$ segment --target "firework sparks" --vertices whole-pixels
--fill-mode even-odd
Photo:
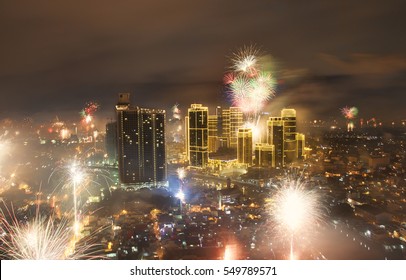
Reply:
[[[248,76],[252,76],[256,75],[257,71],[258,71],[260,66],[258,63],[258,58],[259,50],[254,47],[256,46],[249,46],[247,47],[245,46],[236,53],[235,53],[233,58],[232,61],[233,64],[231,68],[236,72],[238,72],[243,73],[243,74]]]
[[[0,235],[0,256],[10,259],[23,260],[50,260],[102,258],[102,256],[97,256],[95,250],[97,245],[94,241],[93,237],[93,233],[79,244],[76,242],[68,225],[69,221],[64,218],[59,221],[55,220],[52,216],[48,217],[44,217],[37,214],[35,218],[29,221],[24,220],[22,221],[18,220],[14,214],[6,207],[8,215],[3,212],[0,213],[0,223],[2,232]]]
[[[60,168],[55,169],[53,173],[50,176],[48,183],[50,183],[51,178],[56,174],[60,174],[60,179],[54,190],[51,194],[52,195],[57,188],[61,186],[63,188],[71,190],[73,202],[73,213],[74,217],[73,230],[75,237],[79,237],[80,229],[80,220],[79,211],[78,198],[82,191],[87,189],[91,182],[95,182],[92,179],[92,173],[83,168],[78,162],[74,161],[69,164],[65,165]]]
[[[341,111],[343,115],[347,120],[347,130],[348,132],[353,131],[354,127],[354,123],[350,120],[355,119],[358,113],[358,109],[355,107],[347,107],[347,106],[343,108],[342,107]]]
[[[233,71],[226,74],[223,79],[224,83],[227,87],[227,92],[234,106],[240,107],[246,115],[253,115],[255,120],[256,115],[260,112],[266,102],[270,100],[274,96],[276,84],[272,76],[269,72],[261,70],[262,66],[258,55],[259,51],[252,46],[250,47],[245,47],[233,56],[231,69]]]
[[[226,73],[223,78],[223,82],[225,85],[229,85],[230,84],[234,81],[235,77],[234,73],[232,72],[228,72],[230,73]]]
[[[294,241],[299,232],[301,238],[304,238],[305,234],[312,229],[320,222],[323,215],[322,209],[318,194],[313,190],[307,189],[304,181],[297,179],[288,179],[283,182],[273,198],[273,202],[270,207],[270,211],[272,218],[276,225],[276,229],[280,238],[289,240],[290,248],[290,259],[295,259],[294,245]]]
[[[85,104],[85,106],[80,113],[80,114],[82,117],[82,122],[87,125],[88,125],[92,124],[94,117],[95,112],[99,109],[99,104],[95,102],[91,101]]]
[[[71,258],[68,254],[71,235],[69,230],[67,230],[67,221],[63,220],[58,223],[51,217],[47,219],[44,217],[38,216],[31,221],[18,221],[15,215],[6,208],[10,217],[11,221],[10,223],[2,211],[1,214],[0,221],[3,232],[0,236],[1,246],[1,251],[7,258],[16,259],[47,260],[54,260]]]
[[[84,109],[83,110],[84,115],[86,116],[90,115],[90,116],[94,115],[94,114],[99,108],[99,104],[95,103],[97,102],[89,101],[91,102],[87,102]]]
[[[186,169],[184,168],[178,168],[177,170],[177,174],[179,179],[182,180],[186,177]]]
[[[358,113],[358,109],[355,107],[345,107],[341,109],[341,111],[344,117],[349,120],[354,118],[356,117]]]

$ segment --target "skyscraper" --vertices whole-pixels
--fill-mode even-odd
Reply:
[[[270,117],[267,122],[268,130],[268,144],[274,145],[275,167],[283,167],[287,164],[291,163],[298,159],[303,159],[305,144],[305,137],[303,134],[297,133],[296,128],[296,109],[283,109],[281,112],[281,117]]]
[[[284,164],[291,163],[297,159],[297,152],[296,147],[297,149],[296,134],[296,109],[284,109],[281,111],[281,115],[283,123],[283,133],[284,141],[283,145],[284,153]]]
[[[191,166],[200,167],[205,167],[208,162],[208,153],[209,149],[208,144],[208,107],[203,107],[202,104],[192,104],[188,111],[188,117],[187,119],[188,123],[187,138],[188,156],[189,162]]]
[[[222,148],[229,148],[230,144],[230,138],[229,140],[230,134],[230,110],[228,109],[224,109],[219,106],[218,105],[216,109],[217,121],[217,133],[219,145],[218,146]]]
[[[303,159],[305,154],[305,135],[300,133],[298,133],[296,134],[297,148],[296,147],[297,154],[297,158],[299,159]]]
[[[253,146],[252,139],[252,129],[250,128],[240,128],[238,129],[237,138],[237,157],[238,163],[245,164],[249,166],[253,165],[252,164],[252,155],[253,157],[252,150]]]
[[[127,93],[120,93],[119,100],[116,106],[117,120],[117,137],[118,157],[120,180],[122,184],[138,184],[156,186],[165,182],[166,178],[166,162],[165,139],[165,121],[166,115],[164,110],[139,108],[130,105],[130,95]]]
[[[209,115],[208,118],[208,141],[209,153],[213,153],[217,151],[218,147],[218,141],[217,130],[218,126],[217,124],[218,120],[217,119],[217,115]]]
[[[229,125],[230,131],[229,129],[230,137],[230,147],[233,148],[237,148],[238,129],[242,127],[243,125],[243,113],[240,107],[230,107],[229,112]]]
[[[274,149],[275,167],[283,167],[284,165],[284,157],[283,146],[284,142],[283,123],[282,119],[279,117],[270,117],[268,121],[267,120],[268,132],[268,144],[273,145]]]

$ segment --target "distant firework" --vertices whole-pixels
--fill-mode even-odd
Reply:
[[[270,212],[272,219],[275,224],[275,228],[280,239],[289,242],[290,250],[289,258],[293,259],[297,257],[294,250],[295,244],[295,239],[300,237],[302,240],[309,237],[308,235],[314,233],[314,229],[322,219],[323,215],[322,206],[318,193],[314,190],[307,189],[306,182],[300,179],[286,179],[281,184],[276,193],[272,198],[272,202],[270,205]]]
[[[345,107],[341,109],[341,111],[344,117],[349,120],[354,118],[356,117],[358,113],[358,109],[355,107]]]
[[[99,108],[99,104],[95,102],[89,101],[91,102],[87,102],[84,109],[83,109],[86,115],[94,115],[94,114]]]
[[[176,104],[171,108],[172,114],[173,119],[180,120],[181,118],[181,110],[179,108],[179,104]]]
[[[87,124],[89,124],[93,121],[93,117],[95,113],[99,108],[99,104],[95,102],[91,101],[90,101],[86,103],[84,108],[83,109],[80,113],[80,114],[82,117],[82,121]]]

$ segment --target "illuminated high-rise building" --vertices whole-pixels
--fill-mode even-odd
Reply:
[[[230,110],[228,109],[224,109],[219,106],[218,105],[216,109],[217,121],[217,126],[218,146],[220,148],[229,148],[230,144]]]
[[[165,138],[165,121],[166,115],[164,110],[156,109],[148,109],[135,107],[130,104],[130,95],[127,93],[120,93],[119,100],[116,106],[117,120],[117,141],[119,170],[120,180],[122,184],[132,184],[154,186],[165,184],[166,178],[166,161]]]
[[[297,148],[296,147],[297,155],[297,159],[304,159],[305,157],[305,135],[300,133],[299,133],[296,134]]]
[[[298,159],[303,159],[304,154],[305,142],[305,138],[304,134],[297,133],[296,124],[296,110],[292,109],[283,109],[281,112],[281,117],[270,117],[267,122],[268,129],[267,132],[267,141],[269,145],[274,145],[275,167],[283,167],[290,163],[294,162]]]
[[[284,109],[281,111],[281,115],[283,123],[283,133],[284,141],[283,145],[284,155],[284,164],[291,163],[297,159],[296,140],[296,109]]]
[[[230,148],[237,148],[238,135],[238,129],[242,127],[244,122],[243,117],[243,113],[240,107],[230,107],[229,112],[229,129]]]
[[[250,128],[239,128],[237,134],[237,157],[238,163],[245,164],[249,166],[253,165],[252,164],[252,159],[253,155],[252,150],[253,146],[252,139],[252,129]]]
[[[190,157],[189,140],[189,116],[185,116],[185,122],[184,129],[185,141],[184,145],[185,144],[186,157],[188,161],[190,161]]]
[[[218,123],[217,115],[209,115],[208,118],[208,141],[209,153],[213,153],[217,151],[218,147],[218,135],[217,137],[218,132],[217,131],[218,127],[217,123]]]
[[[192,104],[188,111],[188,116],[187,120],[188,122],[187,139],[188,155],[189,165],[197,167],[205,167],[208,162],[208,154],[209,150],[208,143],[208,107],[205,107],[200,104]]]

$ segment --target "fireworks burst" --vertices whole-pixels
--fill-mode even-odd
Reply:
[[[343,115],[347,120],[347,130],[348,132],[353,131],[354,127],[354,123],[350,120],[355,119],[358,113],[358,109],[355,107],[350,107],[352,108],[345,106],[347,107],[342,108],[341,111]]]
[[[39,215],[38,212],[34,219],[30,221],[23,220],[21,221],[16,218],[15,214],[6,207],[8,215],[1,211],[0,216],[1,231],[0,238],[0,256],[10,259],[25,260],[56,260],[71,259],[100,258],[101,256],[92,256],[96,251],[95,249],[97,245],[93,242],[93,236],[86,238],[86,241],[79,244],[75,242],[68,224],[68,220],[64,219],[57,221],[51,216],[47,218]]]
[[[94,184],[101,185],[94,180],[95,176],[102,177],[105,181],[107,186],[111,180],[108,176],[100,172],[94,171],[90,171],[89,169],[85,168],[75,161],[57,168],[53,171],[48,180],[49,185],[52,178],[57,177],[58,180],[56,185],[50,196],[52,196],[56,189],[68,189],[72,193],[73,205],[74,224],[73,228],[75,236],[78,237],[80,230],[80,207],[79,203],[81,195],[84,191],[87,191],[91,197],[91,193],[89,191],[90,186]]]
[[[232,64],[231,68],[232,72],[227,73],[223,78],[224,82],[228,89],[227,92],[234,106],[240,107],[245,114],[254,116],[254,120],[267,101],[268,101],[274,96],[276,83],[270,73],[262,70],[262,66],[260,62],[259,52],[255,47],[251,46],[249,47],[245,47],[236,53],[232,59]]]
[[[1,221],[2,228],[4,232],[0,238],[2,250],[9,258],[16,259],[45,260],[56,260],[69,258],[68,254],[71,235],[64,221],[57,223],[51,218],[46,219],[41,217],[37,217],[33,221],[20,223],[14,217],[12,223],[9,223],[2,214]]]
[[[179,104],[176,104],[171,108],[172,114],[173,119],[178,120],[182,119],[181,118],[181,110],[179,108]]]
[[[275,223],[278,236],[282,239],[289,240],[290,248],[290,259],[294,259],[295,257],[294,247],[295,239],[299,238],[303,239],[308,238],[310,234],[314,231],[314,227],[318,225],[323,216],[322,205],[320,201],[319,196],[316,191],[307,189],[306,187],[306,183],[300,179],[286,179],[281,185],[272,199],[273,201],[270,206],[270,212],[272,219]]]
[[[358,109],[355,107],[350,107],[352,108],[345,106],[347,107],[342,108],[341,111],[344,117],[349,120],[352,119],[353,119],[357,116],[358,112]]]
[[[99,104],[95,102],[91,101],[90,101],[86,103],[84,108],[83,109],[80,113],[80,114],[82,117],[82,122],[86,124],[90,124],[93,120],[95,112],[99,109]]]
[[[238,72],[248,76],[255,76],[260,66],[258,63],[258,60],[259,50],[254,47],[256,46],[245,46],[234,54],[234,56],[232,59],[232,66],[231,68],[236,72]]]
[[[92,116],[99,108],[99,104],[95,102],[91,101],[86,103],[84,108],[83,111],[83,115],[87,116],[88,115]]]

